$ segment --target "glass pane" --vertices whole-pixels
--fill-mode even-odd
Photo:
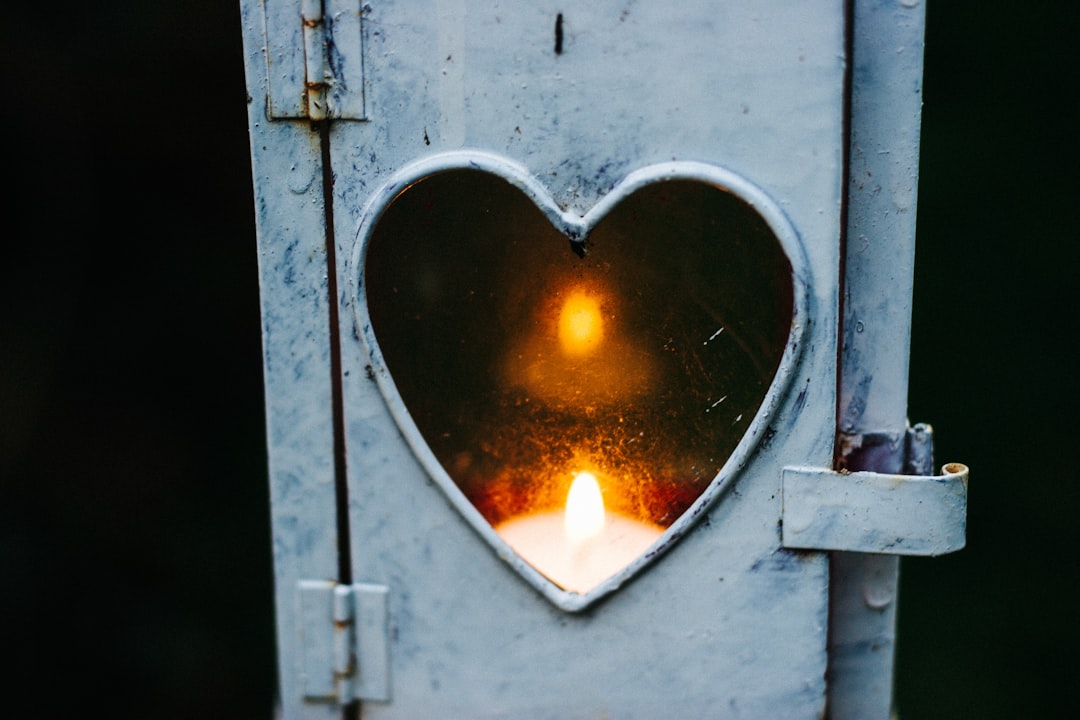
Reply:
[[[648,185],[624,198],[591,232],[584,258],[546,219],[532,201],[505,180],[484,172],[464,169],[435,174],[403,190],[377,222],[367,248],[364,282],[373,331],[398,391],[422,435],[454,483],[505,538],[512,521],[543,516],[561,524],[572,481],[583,472],[596,480],[609,528],[627,519],[624,535],[648,530],[615,566],[615,572],[641,552],[705,491],[738,443],[769,389],[789,337],[793,306],[791,268],[781,246],[763,219],[741,199],[722,189],[699,181],[666,181]],[[614,571],[602,570],[599,580],[551,579],[567,589],[585,590]],[[551,530],[550,544],[569,542],[575,531]],[[511,545],[549,577],[541,561],[508,538]]]

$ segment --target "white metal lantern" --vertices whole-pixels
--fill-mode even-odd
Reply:
[[[963,547],[968,468],[954,464],[933,475],[928,426],[907,427],[906,395],[924,12],[916,1],[601,3],[576,8],[545,2],[242,0],[262,296],[282,711],[286,718],[335,717],[359,700],[365,718],[418,718],[889,717],[898,554],[937,555]]]

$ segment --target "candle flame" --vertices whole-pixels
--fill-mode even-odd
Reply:
[[[590,472],[580,472],[575,476],[567,496],[565,519],[565,532],[568,540],[575,546],[601,534],[605,523],[605,508],[597,479]]]
[[[560,313],[558,324],[558,334],[561,347],[566,354],[578,356],[587,354],[598,346],[603,336],[603,322],[598,298],[581,290],[575,290],[567,298]]]

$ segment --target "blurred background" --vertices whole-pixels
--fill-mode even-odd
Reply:
[[[46,12],[11,14],[0,30],[6,83],[3,252],[0,266],[0,646],[7,656],[5,717],[51,717],[94,708],[112,718],[271,718],[276,674],[254,223],[238,1],[159,0],[141,3],[50,3]],[[967,549],[942,558],[903,560],[896,686],[900,718],[1080,717],[1080,701],[1070,686],[1076,674],[1078,567],[1074,538],[1079,474],[1069,458],[1053,459],[1078,438],[1075,338],[1080,236],[1075,218],[1080,110],[1076,89],[1078,12],[1070,2],[1016,4],[997,1],[929,3],[909,417],[934,425],[938,464],[956,460],[972,467]]]

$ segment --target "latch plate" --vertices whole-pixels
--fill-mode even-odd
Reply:
[[[308,700],[334,700],[343,705],[355,699],[382,701],[389,700],[389,654],[387,608],[388,588],[382,585],[366,584],[343,585],[332,581],[318,580],[304,580],[299,582],[299,604],[301,641],[300,674],[304,698]]]
[[[363,24],[361,0],[264,0],[264,13],[268,88],[267,111],[270,119],[344,119],[365,120],[363,57]]]
[[[941,476],[895,475],[861,471],[844,473],[814,467],[786,467],[783,471],[782,545],[787,548],[843,551],[918,556],[934,556],[957,551],[965,546],[968,468],[958,463],[944,465]]]

